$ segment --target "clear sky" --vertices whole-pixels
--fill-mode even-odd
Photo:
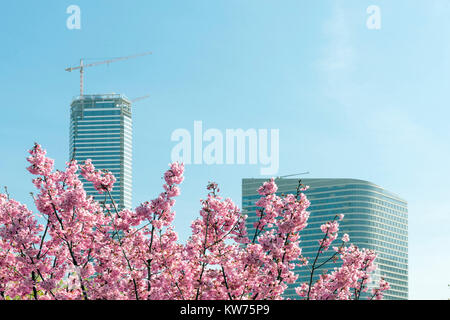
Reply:
[[[450,132],[448,123],[450,86],[450,2],[446,0],[347,0],[335,1],[207,0],[177,1],[44,0],[40,1],[3,1],[0,7],[0,84],[2,110],[0,120],[0,186],[7,185],[11,196],[33,207],[29,192],[34,191],[30,175],[25,171],[27,151],[35,141],[43,145],[61,170],[69,155],[69,104],[79,89],[79,74],[64,72],[65,67],[78,65],[80,58],[89,58],[88,62],[153,50],[153,55],[86,69],[85,93],[123,93],[131,99],[149,94],[150,98],[137,102],[133,110],[134,131],[133,142],[133,205],[155,197],[161,190],[161,176],[171,159],[170,155],[175,143],[170,140],[173,130],[184,128],[192,132],[195,119],[202,121],[204,129],[280,129],[280,175],[309,171],[309,178],[357,178],[371,181],[399,195],[409,202],[410,299],[447,299],[450,295],[449,217],[450,213]],[[224,195],[241,204],[241,178],[260,177],[260,165],[242,165],[189,165],[177,205],[176,229],[182,239],[188,238],[190,222],[198,215],[200,197],[206,195],[205,187],[209,179],[218,182]],[[73,3],[81,8],[81,30],[68,30],[66,8]],[[381,30],[369,30],[366,25],[369,5],[377,5],[381,11]]]

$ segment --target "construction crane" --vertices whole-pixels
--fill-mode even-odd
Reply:
[[[304,173],[300,173],[287,175],[277,177],[277,179],[290,177],[294,176],[305,175],[311,173],[309,172],[302,172]]]
[[[138,97],[131,100],[132,103],[134,103],[138,101],[140,101],[146,99],[150,97],[150,95],[146,95],[144,96]]]
[[[84,76],[84,69],[88,67],[91,67],[104,64],[107,64],[119,61],[126,60],[134,58],[152,54],[152,52],[146,52],[144,53],[138,54],[124,57],[120,57],[107,60],[103,61],[96,62],[88,64],[84,64],[84,60],[80,58],[80,64],[79,66],[66,68],[65,71],[71,72],[71,71],[80,69],[80,96],[83,96]]]

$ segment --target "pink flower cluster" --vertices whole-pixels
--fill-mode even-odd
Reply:
[[[81,174],[87,181],[92,182],[95,189],[101,193],[105,191],[111,191],[116,180],[114,176],[110,172],[106,171],[96,170],[92,163],[90,159],[87,159],[84,165],[81,166]]]
[[[209,299],[281,299],[287,285],[296,283],[297,277],[294,272],[295,266],[311,267],[311,278],[319,266],[315,260],[311,265],[303,255],[300,246],[300,233],[307,226],[309,201],[300,188],[296,195],[276,196],[277,187],[273,179],[265,183],[259,190],[261,197],[256,204],[259,208],[255,232],[248,235],[245,224],[247,218],[233,202],[220,196],[217,183],[208,183],[206,198],[202,200],[198,219],[191,222],[192,235],[185,244],[180,244],[173,228],[175,198],[180,194],[179,185],[183,180],[184,164],[172,163],[164,175],[163,191],[154,199],[143,203],[134,210],[126,209],[118,210],[87,196],[79,177],[80,173],[100,193],[110,191],[116,179],[108,172],[96,170],[90,161],[81,166],[75,161],[68,162],[64,171],[53,171],[53,160],[47,158],[44,150],[37,143],[30,152],[28,170],[37,177],[32,180],[38,191],[35,201],[36,208],[44,218],[45,224],[41,226],[32,211],[8,196],[0,193],[0,299],[14,298],[21,299]],[[342,299],[359,298],[360,292],[366,292],[374,267],[375,254],[371,251],[344,245],[350,240],[344,235],[340,246],[335,248],[335,257],[341,260],[341,265],[328,274],[320,276],[316,282],[298,283],[297,294],[308,299]],[[323,225],[321,229],[325,233],[318,255],[327,250],[337,236],[339,225],[336,219]],[[372,292],[372,298],[380,299],[389,286],[384,280]]]
[[[305,296],[305,289],[308,288],[309,292],[309,299],[318,300],[348,300],[358,298],[362,292],[367,292],[370,281],[370,274],[375,270],[374,259],[377,257],[373,251],[364,249],[360,250],[355,246],[351,245],[348,247],[342,247],[336,250],[339,254],[343,264],[339,267],[335,267],[331,273],[320,275],[318,280],[310,286],[304,283],[303,290],[297,292],[302,296]]]

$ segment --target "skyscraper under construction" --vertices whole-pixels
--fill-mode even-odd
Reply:
[[[87,159],[91,159],[94,166],[98,169],[106,169],[112,172],[116,178],[116,182],[111,194],[119,210],[125,208],[131,208],[132,202],[132,120],[131,101],[123,95],[117,94],[95,95],[85,95],[77,97],[71,102],[70,131],[70,159],[74,159],[82,164]],[[91,183],[82,179],[86,192],[100,202],[106,198],[98,193]]]

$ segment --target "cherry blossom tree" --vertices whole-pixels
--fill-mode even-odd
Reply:
[[[217,183],[208,183],[206,198],[201,201],[200,216],[191,224],[192,234],[185,244],[179,242],[173,227],[175,198],[180,194],[179,186],[183,180],[184,164],[172,163],[164,175],[163,192],[155,199],[141,204],[134,210],[125,209],[119,210],[110,193],[116,180],[109,171],[96,170],[89,159],[82,165],[73,160],[67,163],[64,171],[54,170],[54,161],[48,158],[40,145],[36,144],[30,151],[28,171],[35,176],[33,183],[38,191],[34,197],[37,215],[7,194],[0,194],[0,299],[153,299],[188,299],[247,300],[280,299],[288,286],[293,284],[300,299],[359,299],[363,292],[368,292],[369,299],[382,299],[384,291],[389,290],[389,284],[382,279],[377,287],[368,291],[376,255],[372,250],[360,249],[350,244],[348,235],[342,235],[340,246],[332,247],[334,254],[324,262],[319,262],[319,257],[328,251],[338,236],[340,216],[321,225],[322,236],[315,259],[311,261],[302,256],[300,245],[301,231],[307,226],[309,201],[303,192],[306,188],[299,184],[296,194],[277,195],[277,186],[273,178],[258,189],[261,198],[257,201],[257,217],[252,234],[247,234],[246,217],[231,199],[222,199]],[[97,201],[84,190],[80,175],[95,187],[98,193],[104,195],[104,201]],[[303,267],[310,269],[310,281],[299,284],[294,269]],[[333,271],[318,276],[316,271],[326,263],[335,263]]]

